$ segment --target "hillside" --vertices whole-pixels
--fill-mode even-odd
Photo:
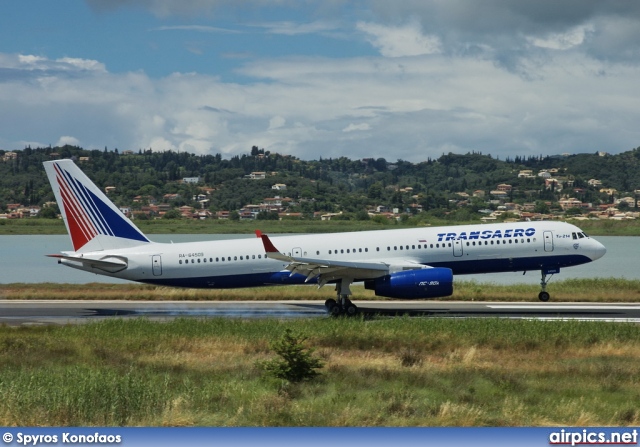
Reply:
[[[9,215],[19,207],[37,209],[54,199],[42,166],[43,161],[61,158],[73,158],[96,184],[108,190],[109,197],[127,213],[132,213],[138,218],[193,216],[241,219],[257,218],[264,219],[283,217],[308,218],[329,213],[343,213],[332,218],[362,220],[390,215],[419,218],[431,216],[451,220],[475,220],[496,210],[507,216],[524,213],[543,213],[598,214],[613,203],[622,211],[633,211],[636,207],[633,199],[640,184],[640,148],[616,155],[591,154],[499,160],[480,153],[446,154],[437,159],[416,163],[378,159],[352,160],[346,157],[305,161],[292,156],[266,152],[254,146],[248,154],[224,160],[220,154],[203,156],[174,152],[86,150],[77,146],[0,151],[0,214]],[[622,197],[631,197],[622,203],[615,203]],[[603,187],[616,190],[602,192]]]

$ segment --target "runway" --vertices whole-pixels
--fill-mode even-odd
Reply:
[[[323,302],[317,301],[130,301],[0,300],[0,324],[13,325],[80,324],[112,318],[126,319],[143,317],[151,320],[164,321],[180,317],[197,318],[213,318],[217,317],[232,318],[328,318]],[[439,301],[354,301],[366,319],[374,316],[389,317],[399,316],[453,318],[495,318],[632,322],[640,323],[640,304],[614,303],[599,304],[595,303],[527,303]]]

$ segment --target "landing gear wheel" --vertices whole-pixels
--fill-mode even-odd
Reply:
[[[329,310],[333,307],[337,305],[337,303],[335,299],[327,299],[325,302],[325,307]]]
[[[548,270],[543,269],[541,272],[541,281],[540,283],[541,287],[541,291],[538,296],[539,300],[543,302],[547,302],[550,298],[550,294],[546,291],[546,287],[548,283],[547,279],[547,275],[549,274],[552,276],[559,271],[559,269],[553,270],[546,269]],[[546,273],[548,272],[552,272],[554,273]]]
[[[331,316],[338,316],[341,314],[342,310],[340,304],[339,306],[335,299],[327,299],[325,302],[325,306],[328,312]]]
[[[336,305],[331,307],[329,310],[330,315],[334,317],[337,317],[341,315],[342,313],[342,308],[337,303]]]
[[[350,317],[357,315],[358,311],[358,307],[349,301],[345,309],[345,314]]]

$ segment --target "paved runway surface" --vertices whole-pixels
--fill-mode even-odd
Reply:
[[[213,302],[191,301],[90,301],[0,300],[0,324],[18,325],[29,324],[76,324],[116,317],[121,318],[143,317],[154,320],[165,320],[180,317],[281,318],[323,318],[328,316],[322,301],[218,301]],[[400,316],[460,318],[478,317],[548,319],[568,319],[640,322],[640,304],[546,303],[463,302],[405,301],[354,301],[365,316]]]

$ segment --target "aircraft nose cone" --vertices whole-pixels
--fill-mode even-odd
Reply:
[[[591,251],[592,253],[591,258],[592,260],[596,260],[602,257],[606,252],[606,248],[604,245],[597,241],[593,240],[593,247]]]

